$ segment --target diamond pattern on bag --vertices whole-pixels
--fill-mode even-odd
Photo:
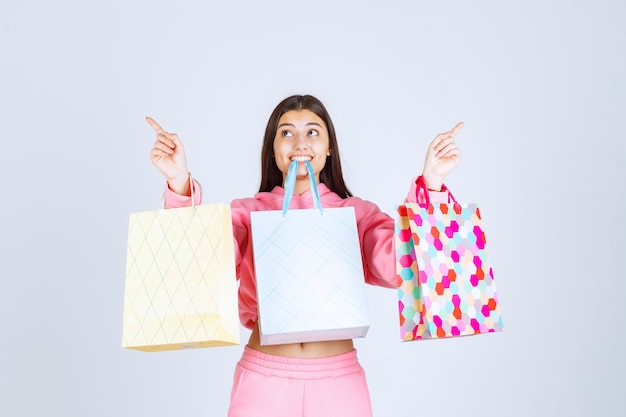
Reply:
[[[201,206],[136,213],[130,215],[125,296],[123,345],[144,350],[159,350],[172,349],[194,344],[198,347],[239,343],[239,332],[237,315],[236,282],[234,270],[234,255],[229,205],[208,204]],[[171,345],[168,349],[162,345]]]

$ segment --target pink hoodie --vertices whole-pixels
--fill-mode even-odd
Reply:
[[[327,208],[353,206],[355,210],[357,225],[361,247],[365,277],[365,281],[370,284],[390,288],[396,288],[396,271],[394,247],[394,220],[388,215],[382,212],[374,203],[355,197],[343,199],[328,189],[324,183],[317,185],[322,206]],[[241,324],[251,330],[258,319],[258,311],[251,237],[250,211],[281,210],[284,196],[284,188],[277,186],[270,192],[257,193],[253,198],[236,199],[231,202],[232,220],[234,239],[236,270],[237,276],[240,280],[239,293],[239,311]],[[191,205],[191,198],[174,193],[166,184],[165,208],[177,208]],[[312,194],[310,190],[301,195],[295,193],[289,208],[296,209],[313,208]],[[448,202],[448,192],[429,192],[432,203]],[[198,205],[202,203],[202,188],[194,179],[194,198]],[[404,202],[416,202],[416,186],[414,181]],[[424,196],[420,193],[419,202],[425,202]]]

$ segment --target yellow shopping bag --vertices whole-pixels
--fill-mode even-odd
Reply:
[[[123,347],[144,351],[158,351],[232,345],[238,345],[240,341],[233,239],[230,206],[223,204],[210,204],[195,206],[190,207],[149,211],[130,214],[129,222],[123,329]]]

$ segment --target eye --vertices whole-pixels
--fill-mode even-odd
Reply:
[[[280,133],[282,137],[289,137],[293,136],[292,132],[291,132],[287,130],[282,130],[284,131],[280,131],[282,132]]]
[[[317,130],[313,129],[308,132],[309,137],[310,136],[318,136],[319,134],[319,132]]]

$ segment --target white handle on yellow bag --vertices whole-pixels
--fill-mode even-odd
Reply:
[[[191,196],[191,207],[196,207],[195,202],[195,195],[194,197],[195,192],[194,187],[194,182],[190,172],[189,174],[189,180]],[[165,192],[164,192],[161,199],[159,206],[156,211],[160,210],[161,209],[165,209]]]

